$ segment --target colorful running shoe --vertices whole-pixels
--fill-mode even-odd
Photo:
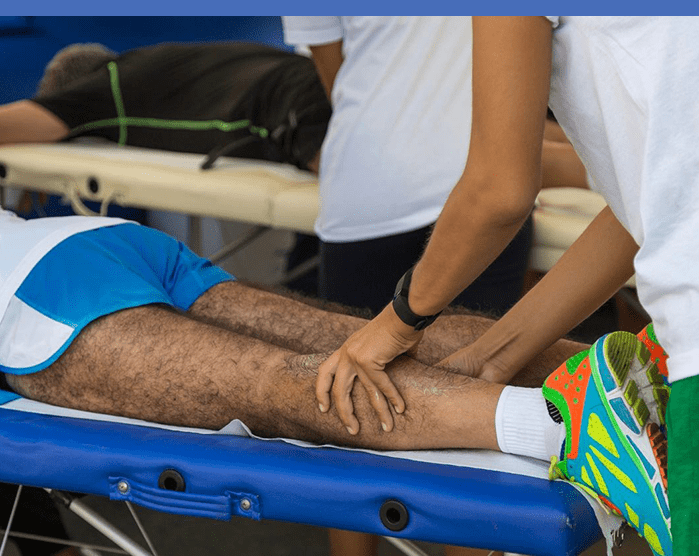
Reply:
[[[560,476],[596,494],[600,501],[614,512],[624,517],[647,541],[656,556],[671,556],[672,550],[666,476],[667,460],[667,443],[646,403],[639,395],[639,384],[646,388],[650,383],[647,373],[653,364],[648,350],[635,335],[627,332],[614,332],[599,339],[589,350],[571,358],[547,378],[543,388],[543,395],[559,412],[566,427],[566,439],[561,461],[554,463],[554,468]]]
[[[658,422],[663,430],[665,426],[665,416],[667,404],[669,399],[670,387],[668,379],[668,374],[667,363],[668,355],[659,343],[654,331],[653,323],[649,323],[637,336],[649,350],[649,358],[653,364],[647,371],[649,380],[651,384],[651,394],[643,394],[644,399],[647,401],[648,395],[652,396],[657,407]]]
[[[655,334],[653,323],[650,323],[640,331],[637,336],[646,346],[649,350],[651,360],[656,364],[661,375],[667,380],[668,374],[667,363],[668,355],[660,344]]]

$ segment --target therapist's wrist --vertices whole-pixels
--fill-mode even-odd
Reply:
[[[409,295],[409,303],[412,310],[419,315],[440,314],[443,310],[455,296],[450,293],[446,292],[444,288],[450,286],[444,284],[444,274],[440,273],[435,275],[427,264],[423,263],[419,263],[414,266]],[[436,268],[432,265],[432,269]]]
[[[392,303],[389,303],[380,314],[378,318],[389,325],[392,335],[401,341],[411,342],[419,338],[423,333],[423,331],[417,331],[414,327],[409,325],[402,321],[395,311]]]
[[[424,314],[413,311],[409,300],[410,296],[410,289],[414,267],[412,267],[401,277],[397,284],[391,305],[397,317],[406,325],[411,327],[416,331],[420,331],[434,322],[441,313],[441,310],[433,314],[425,313]]]

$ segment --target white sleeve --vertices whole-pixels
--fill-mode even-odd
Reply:
[[[551,22],[552,26],[554,29],[558,27],[559,23],[560,16],[543,16]]]
[[[343,36],[343,31],[340,16],[282,16],[284,35],[285,42],[290,45],[315,45],[326,44],[342,40]]]

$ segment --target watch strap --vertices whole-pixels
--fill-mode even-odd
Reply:
[[[441,313],[441,311],[436,314],[428,316],[417,315],[411,310],[408,300],[409,290],[414,267],[411,267],[401,278],[398,282],[396,287],[392,304],[395,312],[402,322],[412,327],[417,331],[422,330],[434,322]]]

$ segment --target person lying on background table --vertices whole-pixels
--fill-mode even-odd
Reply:
[[[317,158],[332,111],[311,60],[306,57],[263,44],[240,42],[213,43],[166,43],[134,49],[118,54],[99,44],[73,44],[59,51],[48,64],[34,98],[15,102],[0,107],[0,144],[59,141],[78,136],[98,137],[127,145],[180,152],[216,154],[291,163],[303,169],[317,170]]]

